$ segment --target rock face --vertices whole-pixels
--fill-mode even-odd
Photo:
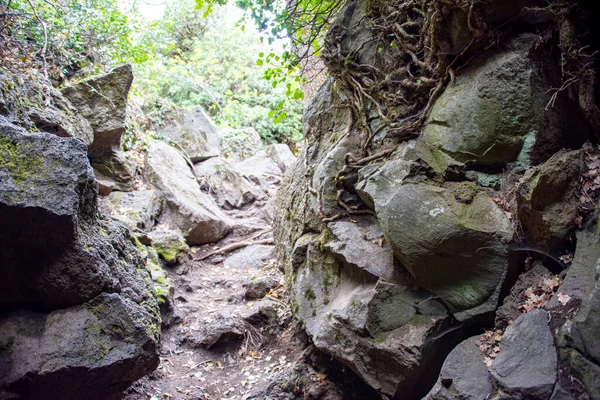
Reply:
[[[577,232],[577,247],[573,263],[557,293],[546,306],[554,321],[554,326],[560,326],[555,332],[555,341],[558,347],[559,364],[569,366],[560,370],[555,392],[555,396],[561,394],[565,397],[552,397],[557,399],[564,398],[577,398],[584,395],[594,398],[600,397],[600,348],[598,344],[598,325],[600,321],[598,310],[600,303],[600,230],[597,225],[588,227],[585,231]],[[572,377],[576,378],[581,383],[573,384]],[[574,315],[571,319],[565,318]]]
[[[448,306],[458,320],[464,320],[474,315],[493,311],[498,303],[500,287],[507,273],[508,261],[507,243],[512,239],[512,228],[507,218],[486,193],[478,193],[466,204],[457,200],[456,192],[430,185],[406,183],[386,194],[382,201],[375,201],[375,208],[384,233],[398,259],[411,273],[419,285],[440,297]],[[417,231],[411,227],[421,227]]]
[[[93,140],[93,130],[88,121],[78,113],[74,106],[62,96],[60,92],[52,87],[50,83],[39,76],[24,74],[1,73],[0,78],[0,114],[6,117],[8,121],[30,130],[34,129],[50,133],[63,137],[74,137],[79,139],[87,145],[91,144]]]
[[[105,293],[82,305],[44,314],[20,311],[0,316],[0,342],[9,348],[0,355],[0,397],[17,395],[21,398],[56,399],[64,398],[65,393],[74,398],[86,398],[103,399],[117,395],[132,383],[158,366],[157,345],[156,338],[148,332],[140,306],[131,300],[116,294]]]
[[[577,215],[578,200],[576,194],[582,167],[582,153],[580,149],[555,156],[538,167],[528,170],[524,176],[517,192],[520,221],[529,233],[530,240],[536,245],[545,250],[558,250],[560,243],[566,239],[568,233],[574,228]]]
[[[441,156],[435,153],[441,152],[462,163],[496,166],[517,160],[520,154],[522,162],[543,160],[564,147],[569,148],[581,145],[586,138],[585,131],[577,128],[581,126],[574,118],[569,127],[569,121],[558,115],[558,108],[544,109],[549,97],[547,90],[550,84],[535,61],[536,54],[534,50],[538,36],[531,34],[523,34],[506,43],[504,51],[497,51],[484,55],[463,73],[458,76],[456,83],[448,88],[435,104],[420,139],[424,146],[430,149],[434,157],[439,160]],[[567,137],[562,133],[566,130],[572,130],[575,134]]]
[[[548,399],[552,393],[557,375],[557,357],[554,345],[554,339],[548,325],[548,317],[547,312],[540,310],[535,310],[519,317],[515,323],[507,328],[500,344],[500,353],[494,360],[491,367],[491,374],[501,392],[515,399]]]
[[[127,230],[110,223],[97,213],[97,185],[87,158],[87,148],[80,140],[43,133],[29,133],[0,118],[0,209],[0,222],[3,227],[0,233],[0,283],[2,294],[0,298],[0,392],[1,398],[62,398],[66,392],[71,396],[104,399],[116,396],[135,380],[152,371],[158,364],[158,343],[160,331],[160,319],[149,276]]]
[[[550,19],[529,11],[522,17],[517,10],[531,3],[517,1],[481,12],[481,17],[500,25],[516,15],[523,19],[518,33],[508,30],[499,45],[474,55],[431,102],[432,107],[412,105],[424,96],[410,90],[435,93],[436,81],[417,80],[412,88],[411,77],[428,69],[429,58],[419,64],[410,52],[391,60],[376,43],[382,32],[368,23],[391,10],[403,15],[412,2],[374,4],[348,1],[328,35],[323,56],[331,73],[304,112],[305,147],[285,176],[277,194],[273,224],[277,256],[285,272],[294,312],[317,348],[347,365],[384,398],[419,399],[428,394],[432,399],[535,398],[550,398],[557,379],[566,390],[557,371],[557,355],[553,335],[558,321],[572,320],[573,312],[557,300],[550,300],[564,316],[560,319],[539,310],[523,315],[524,305],[535,294],[526,290],[546,280],[559,283],[560,279],[540,265],[519,279],[527,255],[540,262],[557,244],[575,246],[569,239],[576,222],[582,157],[579,149],[590,131],[577,105],[565,96],[553,99],[547,88],[560,86],[559,66],[552,61],[550,46],[541,45],[535,24]],[[432,58],[460,54],[473,38],[465,9],[441,1],[427,32],[437,32],[448,41],[441,44],[435,34],[429,39],[439,48]],[[499,329],[509,326],[489,373],[474,339],[464,342],[447,359],[440,378],[439,372],[449,351],[484,323],[491,324],[497,310]],[[559,356],[569,358],[589,383],[595,381],[597,368],[573,334],[565,342],[571,343]],[[403,72],[406,67],[409,77],[392,92],[385,91]],[[586,319],[590,341],[596,316],[590,307]],[[411,30],[414,23],[411,13],[398,28]],[[370,80],[389,65],[394,65],[377,83]],[[541,373],[533,373],[529,382],[527,370],[539,364]],[[404,49],[410,49],[412,31],[406,32]],[[551,99],[562,102],[560,106],[546,107]],[[549,300],[556,283],[542,299]],[[585,390],[595,394],[592,383]],[[564,267],[561,260],[553,270]]]
[[[107,74],[91,78],[61,90],[63,94],[91,124],[94,134],[94,139],[89,148],[89,155],[93,158],[98,158],[106,152],[112,150],[119,150],[122,136],[125,130],[125,123],[127,96],[133,80],[132,66],[127,64],[113,70]]]
[[[168,121],[164,127],[160,129],[161,133],[178,144],[181,148],[189,157],[193,163],[196,163],[210,158],[219,156],[221,152],[221,134],[205,111],[200,106],[196,106],[190,109],[182,108],[176,108],[168,113],[165,118]]]
[[[105,283],[102,275],[108,273],[108,265],[101,269],[94,263],[64,263],[60,255],[74,246],[81,225],[95,220],[97,188],[86,154],[86,146],[78,140],[65,140],[46,134],[29,134],[1,118],[0,123],[0,178],[3,188],[0,194],[0,220],[4,228],[0,234],[4,248],[0,256],[2,260],[0,306],[10,306],[26,303],[32,303],[45,308],[55,308],[78,304],[100,293]],[[86,257],[93,261],[93,256],[83,251],[79,256],[83,262]],[[39,259],[47,259],[47,267],[39,266]],[[66,275],[71,278],[64,281]]]
[[[150,139],[146,161],[146,179],[160,191],[164,197],[165,205],[165,210],[161,216],[161,220],[182,232],[189,245],[198,245],[217,241],[230,231],[230,220],[223,214],[210,196],[202,192],[190,168],[183,157],[178,153],[176,149],[163,142]]]
[[[104,153],[99,157],[92,160],[92,165],[96,176],[99,180],[102,179],[112,181],[114,190],[127,191],[132,191],[136,170],[137,169],[135,164],[127,159],[125,155],[121,151],[109,150]]]
[[[490,374],[484,362],[484,358],[479,346],[479,341],[482,336],[474,336],[464,341],[454,348],[445,360],[441,371],[439,380],[426,398],[428,400],[441,400],[458,399],[471,400],[486,399],[492,392],[493,388]]]

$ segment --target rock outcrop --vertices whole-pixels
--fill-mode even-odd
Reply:
[[[285,272],[295,314],[318,349],[324,351],[349,367],[384,398],[417,399],[427,395],[430,399],[522,398],[549,399],[561,374],[557,367],[565,358],[583,379],[585,389],[564,388],[566,392],[595,394],[596,358],[569,330],[580,320],[590,338],[597,314],[590,307],[564,317],[564,351],[555,346],[555,313],[541,310],[549,299],[564,309],[565,296],[556,301],[557,274],[569,256],[558,258],[557,253],[573,247],[572,231],[581,221],[581,201],[578,196],[582,180],[582,147],[591,130],[578,105],[566,96],[553,96],[547,89],[560,86],[559,66],[554,62],[552,45],[539,40],[536,24],[552,22],[552,17],[525,7],[524,1],[474,11],[497,27],[519,14],[519,32],[506,29],[499,45],[469,53],[471,44],[478,40],[465,9],[447,2],[435,3],[435,16],[424,17],[426,30],[418,31],[420,10],[409,11],[415,2],[365,4],[349,0],[325,40],[324,56],[331,75],[306,107],[304,118],[306,145],[284,179],[277,196],[273,225],[278,258]],[[483,323],[492,325],[495,314],[502,305],[497,322],[499,348],[485,355],[476,338],[465,341],[446,358],[448,352]],[[399,36],[385,49],[376,39],[384,32]],[[456,70],[446,69],[466,55],[468,62]],[[385,32],[388,16],[399,19],[392,30]],[[447,71],[430,80],[437,64]],[[424,42],[428,44],[418,52],[412,50]],[[529,375],[526,370],[537,368],[541,372]]]
[[[0,398],[64,398],[66,392],[74,398],[114,399],[135,380],[152,371],[158,364],[158,343],[160,332],[160,317],[149,275],[144,268],[144,261],[134,246],[129,231],[105,220],[97,211],[98,187],[88,160],[86,146],[78,139],[60,137],[46,133],[29,133],[0,117],[0,225],[0,290]]]
[[[106,74],[85,80],[62,90],[63,94],[91,124],[94,134],[94,139],[89,148],[90,158],[98,158],[110,150],[119,150],[122,136],[125,131],[125,123],[127,96],[133,80],[133,74],[131,65],[123,65]]]
[[[146,179],[160,191],[165,200],[165,210],[160,218],[164,223],[181,230],[186,240],[189,245],[197,245],[219,241],[231,228],[231,223],[210,196],[202,192],[190,167],[183,156],[174,148],[163,142],[155,140],[149,140],[146,162]]]
[[[129,191],[133,190],[133,181],[136,171],[136,165],[128,160],[120,150],[121,140],[126,128],[126,112],[127,98],[133,79],[132,66],[128,64],[116,68],[106,74],[90,78],[63,89],[62,93],[89,122],[93,130],[93,141],[89,146],[88,151],[93,167],[98,178],[104,181],[112,182],[111,186],[113,190]]]
[[[87,145],[91,144],[93,140],[93,131],[90,124],[76,109],[69,101],[64,98],[58,90],[52,87],[50,83],[39,75],[25,74],[14,74],[3,72],[0,76],[0,115],[5,116],[8,121],[29,130],[37,130],[55,134],[62,137],[74,137],[79,139]]]
[[[182,108],[176,108],[169,111],[165,117],[166,121],[166,125],[159,130],[164,135],[179,146],[181,150],[185,152],[192,162],[195,163],[214,157],[218,157],[221,153],[221,149],[222,135],[204,110],[199,106],[195,106],[190,109]]]

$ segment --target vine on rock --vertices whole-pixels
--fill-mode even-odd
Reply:
[[[356,213],[372,213],[370,209],[366,210],[348,206],[342,199],[345,177],[372,162],[391,155],[398,144],[419,135],[435,101],[447,86],[453,83],[457,72],[464,68],[480,53],[498,44],[503,33],[518,20],[520,14],[498,26],[488,26],[484,17],[487,2],[483,0],[408,0],[393,2],[371,0],[367,5],[355,3],[354,7],[362,7],[366,10],[362,15],[356,10],[342,11],[325,37],[322,56],[329,73],[336,79],[337,86],[346,96],[353,115],[354,128],[360,136],[361,146],[357,154],[347,153],[344,165],[335,178],[337,204],[342,213],[322,218],[324,223]],[[594,66],[598,52],[583,44],[581,39],[587,35],[578,26],[587,26],[585,20],[590,18],[576,0],[560,0],[549,3],[545,8],[524,8],[521,13],[542,13],[550,16],[547,23],[541,27],[553,37],[557,37],[562,69],[562,86],[548,89],[552,97],[547,107],[552,107],[557,96],[564,91],[571,90],[570,95],[579,100],[580,108],[594,130],[596,138],[600,138],[600,113],[595,96],[596,80]],[[467,30],[460,41],[452,37],[451,30],[456,28],[455,24],[466,26]],[[540,44],[555,46],[556,40],[545,41],[540,34]]]

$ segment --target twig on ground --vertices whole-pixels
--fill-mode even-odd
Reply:
[[[233,243],[229,245],[225,246],[220,249],[214,251],[202,256],[192,259],[195,261],[201,261],[215,255],[224,254],[245,247],[253,245],[257,245],[264,244],[262,245],[274,244],[274,240],[272,238],[268,239],[256,240],[251,240],[267,232],[261,231],[260,233],[249,239]]]

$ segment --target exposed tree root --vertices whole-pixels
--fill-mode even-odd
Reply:
[[[193,258],[194,261],[201,261],[211,257],[217,255],[225,254],[247,246],[265,244],[275,244],[272,238],[268,239],[256,240],[252,240],[271,231],[262,231],[253,235],[249,238],[244,240],[227,245],[221,248],[209,253],[202,256]]]

